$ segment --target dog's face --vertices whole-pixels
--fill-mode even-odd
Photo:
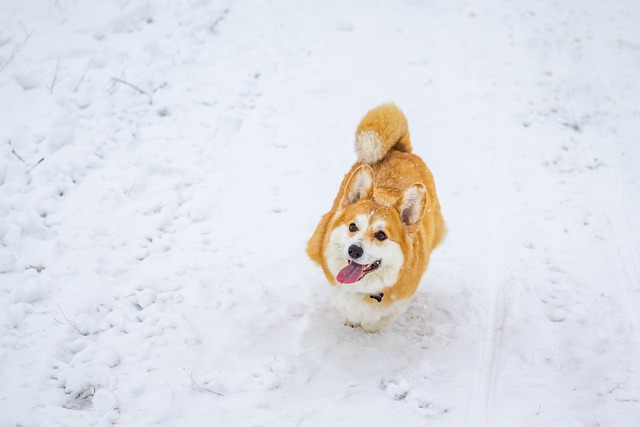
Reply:
[[[335,226],[330,235],[326,251],[327,265],[338,283],[347,285],[356,284],[354,291],[374,293],[394,284],[396,280],[404,262],[404,257],[401,245],[402,235],[404,231],[397,214],[390,208],[376,204],[373,200],[363,200],[349,207],[343,211],[337,220]]]
[[[386,206],[373,200],[373,173],[370,167],[364,166],[354,171],[344,191],[339,213],[335,220],[324,254],[330,271],[337,282],[344,285],[350,285],[354,292],[375,293],[395,283],[404,264],[406,256],[403,247],[407,247],[409,228],[421,219],[424,210],[425,198],[424,186],[411,186],[394,206]]]

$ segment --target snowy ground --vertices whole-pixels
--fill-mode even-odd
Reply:
[[[274,2],[0,0],[0,426],[169,426],[360,426],[640,426],[640,20],[639,1],[370,1]],[[305,257],[304,246],[319,218],[329,207],[342,176],[355,159],[352,133],[365,111],[384,101],[395,101],[408,116],[415,149],[433,170],[450,233],[436,253],[411,308],[389,329],[371,335],[342,325],[321,271]]]

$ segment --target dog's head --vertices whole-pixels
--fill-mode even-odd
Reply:
[[[374,177],[372,167],[363,164],[353,172],[343,190],[337,215],[325,252],[328,267],[337,282],[346,285],[356,284],[353,290],[365,292],[378,292],[396,282],[400,271],[407,257],[411,256],[407,252],[410,246],[411,232],[422,218],[426,204],[426,194],[425,187],[418,183],[407,188],[399,199],[391,206],[376,201],[374,197]]]

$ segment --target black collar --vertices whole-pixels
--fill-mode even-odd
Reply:
[[[381,302],[384,295],[384,293],[380,292],[382,293],[375,294],[368,296],[373,299],[374,299],[380,303]]]

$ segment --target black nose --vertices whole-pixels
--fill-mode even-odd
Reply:
[[[353,244],[348,249],[348,254],[352,259],[356,259],[360,258],[363,254],[364,250],[360,246]]]

